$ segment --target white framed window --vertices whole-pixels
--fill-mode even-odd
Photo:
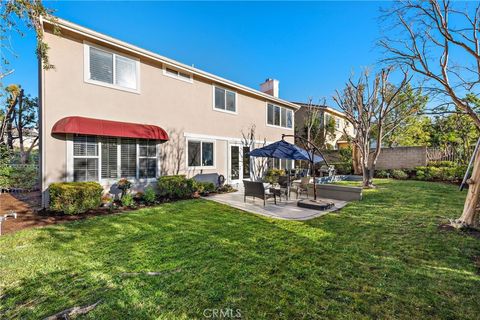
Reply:
[[[267,165],[268,168],[271,169],[285,169],[289,170],[294,168],[294,164],[295,164],[294,160],[286,159],[268,158]]]
[[[75,135],[73,139],[73,177],[74,181],[97,181],[99,178],[99,169],[98,171],[99,156],[97,138],[94,136],[79,136]]]
[[[85,82],[138,93],[139,91],[139,71],[140,69],[139,60],[127,56],[122,54],[87,43],[84,43],[84,78]]]
[[[185,81],[191,83],[193,83],[193,79],[192,74],[174,68],[169,66],[164,65],[163,70],[163,74],[170,77],[180,80]]]
[[[141,140],[139,143],[139,178],[155,178],[157,169],[157,157],[156,142],[153,140]]]
[[[157,177],[158,167],[158,161],[157,142],[153,140],[134,139],[130,138],[102,137],[79,135],[73,135],[73,181],[96,181],[125,178],[132,179],[152,179]]]
[[[267,103],[267,125],[272,126],[285,128],[289,129],[293,129],[293,123],[294,119],[293,110],[288,108],[282,107],[269,103]]]
[[[337,117],[335,117],[335,127],[336,129],[340,129],[341,121],[341,119]]]
[[[232,113],[237,114],[237,93],[233,91],[217,86],[213,86],[213,106],[214,110]]]
[[[215,144],[213,141],[193,140],[188,139],[187,142],[187,167],[192,168],[197,168],[195,167],[204,168],[215,168]]]

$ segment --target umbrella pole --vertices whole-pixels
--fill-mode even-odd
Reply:
[[[314,161],[311,161],[311,165],[313,181],[314,200],[315,201],[317,200],[316,187],[316,179],[315,166]]]

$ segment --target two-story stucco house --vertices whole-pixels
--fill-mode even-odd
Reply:
[[[64,20],[58,19],[56,23],[60,31],[60,36],[53,33],[53,23],[45,19],[42,23],[46,41],[50,47],[49,56],[55,68],[51,70],[39,69],[40,86],[41,150],[41,166],[43,205],[48,204],[48,187],[52,182],[69,181],[98,181],[107,189],[122,177],[133,180],[135,187],[140,189],[162,175],[181,174],[192,176],[201,173],[217,173],[224,176],[227,183],[236,184],[250,177],[247,149],[242,142],[242,132],[255,124],[258,141],[274,142],[281,139],[282,134],[293,134],[294,113],[300,106],[278,98],[278,81],[269,79],[256,90],[170,59]]]
[[[354,130],[353,126],[346,118],[345,114],[328,106],[322,105],[294,102],[301,107],[295,114],[295,128],[298,134],[303,134],[305,119],[307,116],[307,108],[318,108],[318,115],[321,127],[326,127],[329,122],[333,120],[334,126],[331,134],[326,135],[326,144],[334,149],[348,148],[349,144],[348,138],[354,138]]]

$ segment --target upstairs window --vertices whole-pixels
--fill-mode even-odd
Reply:
[[[237,111],[236,102],[236,93],[233,91],[214,86],[214,107],[215,109],[234,113]]]
[[[164,75],[188,82],[193,82],[192,75],[188,73],[169,67],[165,66],[164,69]]]
[[[268,125],[281,127],[291,129],[293,128],[293,111],[290,109],[284,107],[280,107],[272,104],[267,104],[267,123]]]
[[[139,65],[138,61],[124,56],[91,46],[85,45],[88,52],[86,55],[86,67],[88,71],[85,76],[87,82],[105,85],[130,90],[138,90],[138,71]]]

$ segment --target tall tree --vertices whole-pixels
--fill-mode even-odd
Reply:
[[[480,79],[480,46],[479,42],[480,30],[480,3],[465,3],[446,1],[429,0],[431,1],[399,1],[386,11],[385,23],[392,23],[384,29],[389,31],[379,43],[386,51],[388,63],[392,63],[410,69],[428,81],[433,91],[456,108],[469,116],[477,128],[480,129],[480,118],[475,100],[467,97],[468,93],[478,98]],[[462,215],[451,223],[457,227],[469,226],[477,227],[479,223],[480,179],[480,155],[476,154],[471,177],[468,182],[469,188]]]
[[[7,95],[5,111],[1,112],[4,116],[0,119],[0,145],[6,145],[8,149],[13,150],[15,141],[18,141],[20,160],[23,165],[29,162],[31,152],[38,144],[38,103],[37,99],[32,98],[28,95],[25,95],[23,89],[17,85],[10,85],[5,90]]]
[[[415,90],[409,83],[399,94],[397,99],[402,103],[391,112],[393,113],[388,116],[394,119],[401,115],[407,113],[411,108],[415,110],[414,116],[410,116],[403,119],[402,124],[394,127],[384,138],[384,145],[391,147],[394,146],[410,146],[427,145],[429,142],[429,128],[430,120],[427,116],[417,114],[424,111],[429,97],[420,90]]]
[[[309,99],[309,103],[305,107],[305,115],[303,119],[303,123],[300,127],[300,132],[296,132],[301,136],[321,149],[328,149],[329,147],[327,141],[334,138],[335,134],[335,121],[332,117],[328,117],[322,109],[325,104],[325,98],[322,103],[317,105],[313,104],[312,99]]]
[[[401,93],[405,91],[409,78],[405,72],[402,80],[396,87],[389,82],[389,78],[393,69],[387,68],[378,73],[371,79],[368,71],[364,71],[355,83],[351,78],[342,92],[337,91],[333,98],[339,107],[345,114],[347,119],[353,126],[356,133],[354,144],[358,149],[361,159],[364,187],[374,187],[373,182],[373,178],[376,164],[381,151],[383,140],[388,134],[402,124],[404,120],[418,112],[417,105],[406,104],[406,100],[402,99]],[[373,138],[375,141],[375,145],[372,152],[371,147]]]
[[[13,52],[10,43],[9,38],[12,32],[23,35],[22,27],[24,26],[34,31],[37,39],[36,53],[42,64],[43,68],[48,69],[53,67],[48,58],[48,44],[44,42],[43,35],[43,29],[41,23],[41,18],[48,16],[52,13],[52,10],[46,8],[40,0],[4,0],[0,2],[0,56],[1,62],[0,81],[6,76],[14,72],[10,65],[9,53]]]

